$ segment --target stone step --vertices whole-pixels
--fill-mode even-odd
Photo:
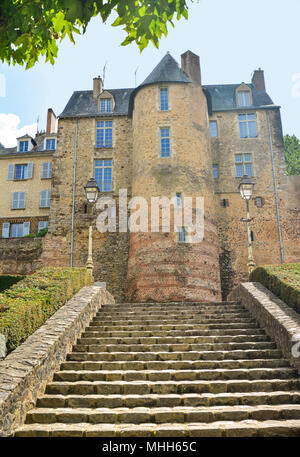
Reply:
[[[127,309],[145,307],[143,308],[159,307],[165,310],[165,309],[173,306],[180,307],[187,307],[185,308],[194,307],[211,307],[218,308],[216,307],[226,308],[232,306],[238,306],[243,307],[240,303],[236,301],[230,301],[224,302],[225,301],[221,302],[143,302],[137,303],[129,302],[131,303],[122,302],[124,303],[105,304],[101,305],[101,309],[103,308],[114,309],[123,308]]]
[[[129,331],[95,331],[95,327],[87,327],[82,334],[82,338],[89,337],[97,338],[100,337],[149,337],[154,336],[158,337],[179,336],[210,336],[211,332],[208,330],[198,330],[193,328],[182,330],[165,330],[147,331],[143,330]],[[213,336],[233,336],[252,335],[250,336],[259,335],[265,335],[265,331],[262,329],[238,329],[224,330],[218,329],[213,332]]]
[[[74,345],[73,350],[75,352],[148,352],[168,352],[191,351],[209,351],[232,350],[236,350],[241,349],[245,350],[250,349],[276,349],[276,344],[272,342],[248,342],[244,343],[224,343],[182,344],[117,344],[94,344],[88,345],[78,344]]]
[[[151,337],[89,337],[83,336],[77,340],[77,344],[82,345],[99,345],[134,344],[150,345],[157,344],[187,344],[210,343],[240,343],[263,342],[270,341],[270,338],[266,335],[247,335],[225,336],[188,336],[182,335],[184,336]]]
[[[93,322],[96,323],[103,323],[107,322],[114,323],[127,323],[142,323],[144,324],[156,322],[157,324],[161,322],[170,322],[174,321],[178,323],[183,321],[186,323],[212,324],[219,323],[217,324],[236,323],[256,323],[255,319],[251,318],[250,316],[244,317],[237,316],[215,315],[206,315],[200,316],[194,315],[190,315],[183,318],[182,316],[170,315],[164,316],[163,321],[160,317],[160,315],[154,316],[145,315],[145,316],[124,315],[124,316],[99,316],[94,317]]]
[[[90,424],[86,423],[68,424],[62,424],[58,423],[50,424],[26,424],[19,429],[14,435],[18,437],[122,437],[242,437],[280,437],[300,436],[300,420],[274,420],[266,421],[246,420],[244,421],[225,421],[205,423],[193,423],[137,424]]]
[[[171,313],[186,312],[192,313],[197,312],[206,313],[223,314],[230,313],[249,312],[243,305],[230,305],[222,307],[204,306],[200,305],[192,307],[176,306],[160,307],[156,307],[152,306],[135,308],[117,307],[113,308],[101,306],[101,307],[96,314],[108,313],[114,315],[117,313],[126,313],[124,312],[133,313],[140,313],[145,314],[155,312],[166,313],[166,311]]]
[[[219,309],[218,312],[213,311],[201,310],[188,311],[180,310],[168,310],[168,316],[172,317],[189,318],[199,317],[216,318],[226,318],[249,317],[250,315],[248,311],[244,309],[240,310],[241,311],[221,312]],[[104,311],[100,311],[96,314],[95,318],[112,318],[117,319],[123,317],[128,319],[132,317],[137,318],[142,318],[146,317],[151,318],[160,317],[163,311],[161,310],[153,311],[147,310],[143,312],[131,311],[126,310],[117,312]]]
[[[191,406],[195,407],[202,406],[249,405],[286,404],[300,404],[300,391],[271,391],[269,392],[244,392],[220,393],[212,394],[208,393],[198,394],[168,394],[156,395],[152,394],[144,395],[64,395],[45,395],[37,400],[37,407],[52,408],[120,408],[125,407],[129,408],[140,407],[164,407]]]
[[[133,381],[175,381],[220,380],[237,380],[244,379],[248,380],[271,379],[289,379],[297,376],[297,370],[290,368],[283,367],[281,368],[259,368],[237,369],[213,369],[187,370],[145,370],[141,371],[131,370],[122,371],[94,370],[67,370],[56,372],[53,377],[54,381],[64,382],[91,381],[124,381],[128,382]]]
[[[248,331],[254,330],[259,331],[263,330],[259,328],[256,323],[247,324],[249,323],[233,324],[193,324],[189,323],[181,324],[175,323],[167,324],[161,323],[163,324],[149,325],[142,324],[136,325],[131,324],[123,325],[103,325],[96,323],[91,322],[89,326],[85,329],[91,331],[124,331],[128,332],[135,331],[150,331],[181,330],[189,330],[194,329],[198,331],[202,331],[209,332],[211,335],[211,330],[218,331],[239,331],[237,330]]]
[[[36,408],[27,413],[26,424],[43,423],[87,423],[98,424],[111,422],[115,424],[120,423],[142,424],[149,423],[182,423],[205,422],[207,423],[219,421],[264,420],[300,419],[300,405],[278,405],[236,406],[186,407],[186,406],[167,408],[168,407],[148,408],[95,408],[91,409],[87,408]]]
[[[50,382],[46,387],[45,394],[54,394],[69,395],[73,394],[88,395],[92,394],[109,395],[115,394],[118,395],[122,394],[127,395],[132,394],[136,395],[161,394],[203,393],[240,392],[253,392],[259,391],[266,392],[280,390],[298,390],[300,387],[300,378],[293,378],[289,379],[247,380],[227,380],[222,381],[218,380],[184,381],[132,381],[128,382],[124,381],[92,381],[58,382]]]
[[[162,351],[154,352],[87,352],[74,352],[67,355],[67,360],[80,361],[158,361],[181,360],[208,360],[212,361],[217,360],[233,360],[244,359],[251,360],[259,358],[265,359],[272,358],[282,358],[282,351],[278,349],[260,349],[258,350],[248,349],[243,350],[211,351],[198,351],[166,352]]]
[[[110,328],[112,329],[116,327],[120,328],[120,327],[129,329],[142,326],[142,327],[147,329],[148,326],[154,326],[159,327],[167,325],[182,325],[182,321],[178,320],[166,320],[165,318],[158,320],[141,320],[135,321],[129,320],[117,321],[109,320],[103,324],[104,321],[91,321],[89,326],[95,326],[99,328]],[[258,328],[257,322],[253,319],[248,319],[244,321],[239,320],[238,322],[211,321],[203,322],[203,320],[195,319],[188,319],[183,321],[187,325],[195,324],[198,328],[207,329],[234,329],[241,328],[245,329],[254,328]],[[106,324],[109,322],[109,325]]]
[[[126,362],[84,361],[68,361],[61,364],[61,370],[81,370],[93,371],[106,370],[110,371],[119,370],[127,371],[128,370],[134,370],[138,371],[143,370],[188,370],[211,369],[236,369],[240,368],[244,369],[253,368],[270,368],[289,367],[288,361],[284,359],[254,359],[252,360],[230,360],[208,361],[204,360],[196,361],[181,360],[169,361],[131,361]]]

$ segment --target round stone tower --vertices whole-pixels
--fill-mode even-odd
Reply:
[[[129,301],[162,301],[194,301],[199,302],[220,300],[220,281],[218,239],[215,221],[215,210],[207,101],[201,86],[199,57],[188,51],[182,55],[182,70],[171,56],[167,54],[142,84],[133,93],[131,103],[133,122],[133,162],[132,193],[133,197],[143,197],[148,204],[148,232],[144,226],[143,231],[130,233],[130,247],[128,265],[127,297]],[[171,205],[171,215],[170,232],[160,212],[159,231],[151,230],[151,220],[153,224],[153,197],[174,199],[174,207],[183,208],[186,197],[193,197],[192,213],[194,219],[198,216],[201,220],[201,209],[196,203],[195,197],[204,197],[204,238],[197,243],[189,225],[174,220],[175,216]]]

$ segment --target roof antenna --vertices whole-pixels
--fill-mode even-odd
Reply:
[[[136,76],[139,66],[136,68],[134,75],[135,73],[135,88],[137,84],[136,80]]]
[[[38,132],[39,122],[39,114],[37,117],[37,135],[39,131]]]
[[[103,79],[102,77],[103,81],[103,86],[104,88],[105,75],[106,71],[107,61],[106,61],[104,66],[103,69]]]

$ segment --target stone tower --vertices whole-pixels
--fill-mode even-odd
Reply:
[[[181,207],[185,197],[204,197],[204,237],[201,242],[193,243],[180,242],[182,235],[175,231],[173,206],[171,206],[171,232],[164,232],[164,224],[161,215],[160,220],[159,232],[150,231],[150,217],[147,232],[130,233],[130,245],[128,265],[127,299],[131,301],[212,301],[220,298],[220,292],[218,240],[215,217],[215,208],[210,147],[207,101],[201,86],[199,57],[188,51],[182,57],[182,69],[168,53],[146,79],[131,95],[130,107],[132,114],[133,138],[132,173],[132,196],[146,198],[151,216],[151,197],[162,197],[173,198]],[[162,89],[168,105],[161,108]],[[168,141],[169,149],[164,150],[164,135]],[[195,200],[193,200],[193,215],[196,216]],[[185,230],[184,221],[179,230]]]

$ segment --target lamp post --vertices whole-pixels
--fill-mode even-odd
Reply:
[[[92,247],[92,225],[93,207],[95,202],[97,201],[99,190],[97,183],[94,178],[91,178],[87,183],[85,187],[84,187],[86,195],[86,197],[90,206],[89,229],[88,252],[88,256],[87,260],[86,267],[91,274],[92,276],[93,270]]]
[[[241,180],[239,185],[239,189],[241,196],[246,202],[246,207],[247,219],[241,219],[242,221],[247,223],[247,227],[248,249],[248,272],[249,274],[254,270],[255,266],[253,255],[252,242],[251,236],[250,221],[251,221],[249,207],[249,202],[252,196],[253,191],[254,183],[248,176],[244,176]]]

